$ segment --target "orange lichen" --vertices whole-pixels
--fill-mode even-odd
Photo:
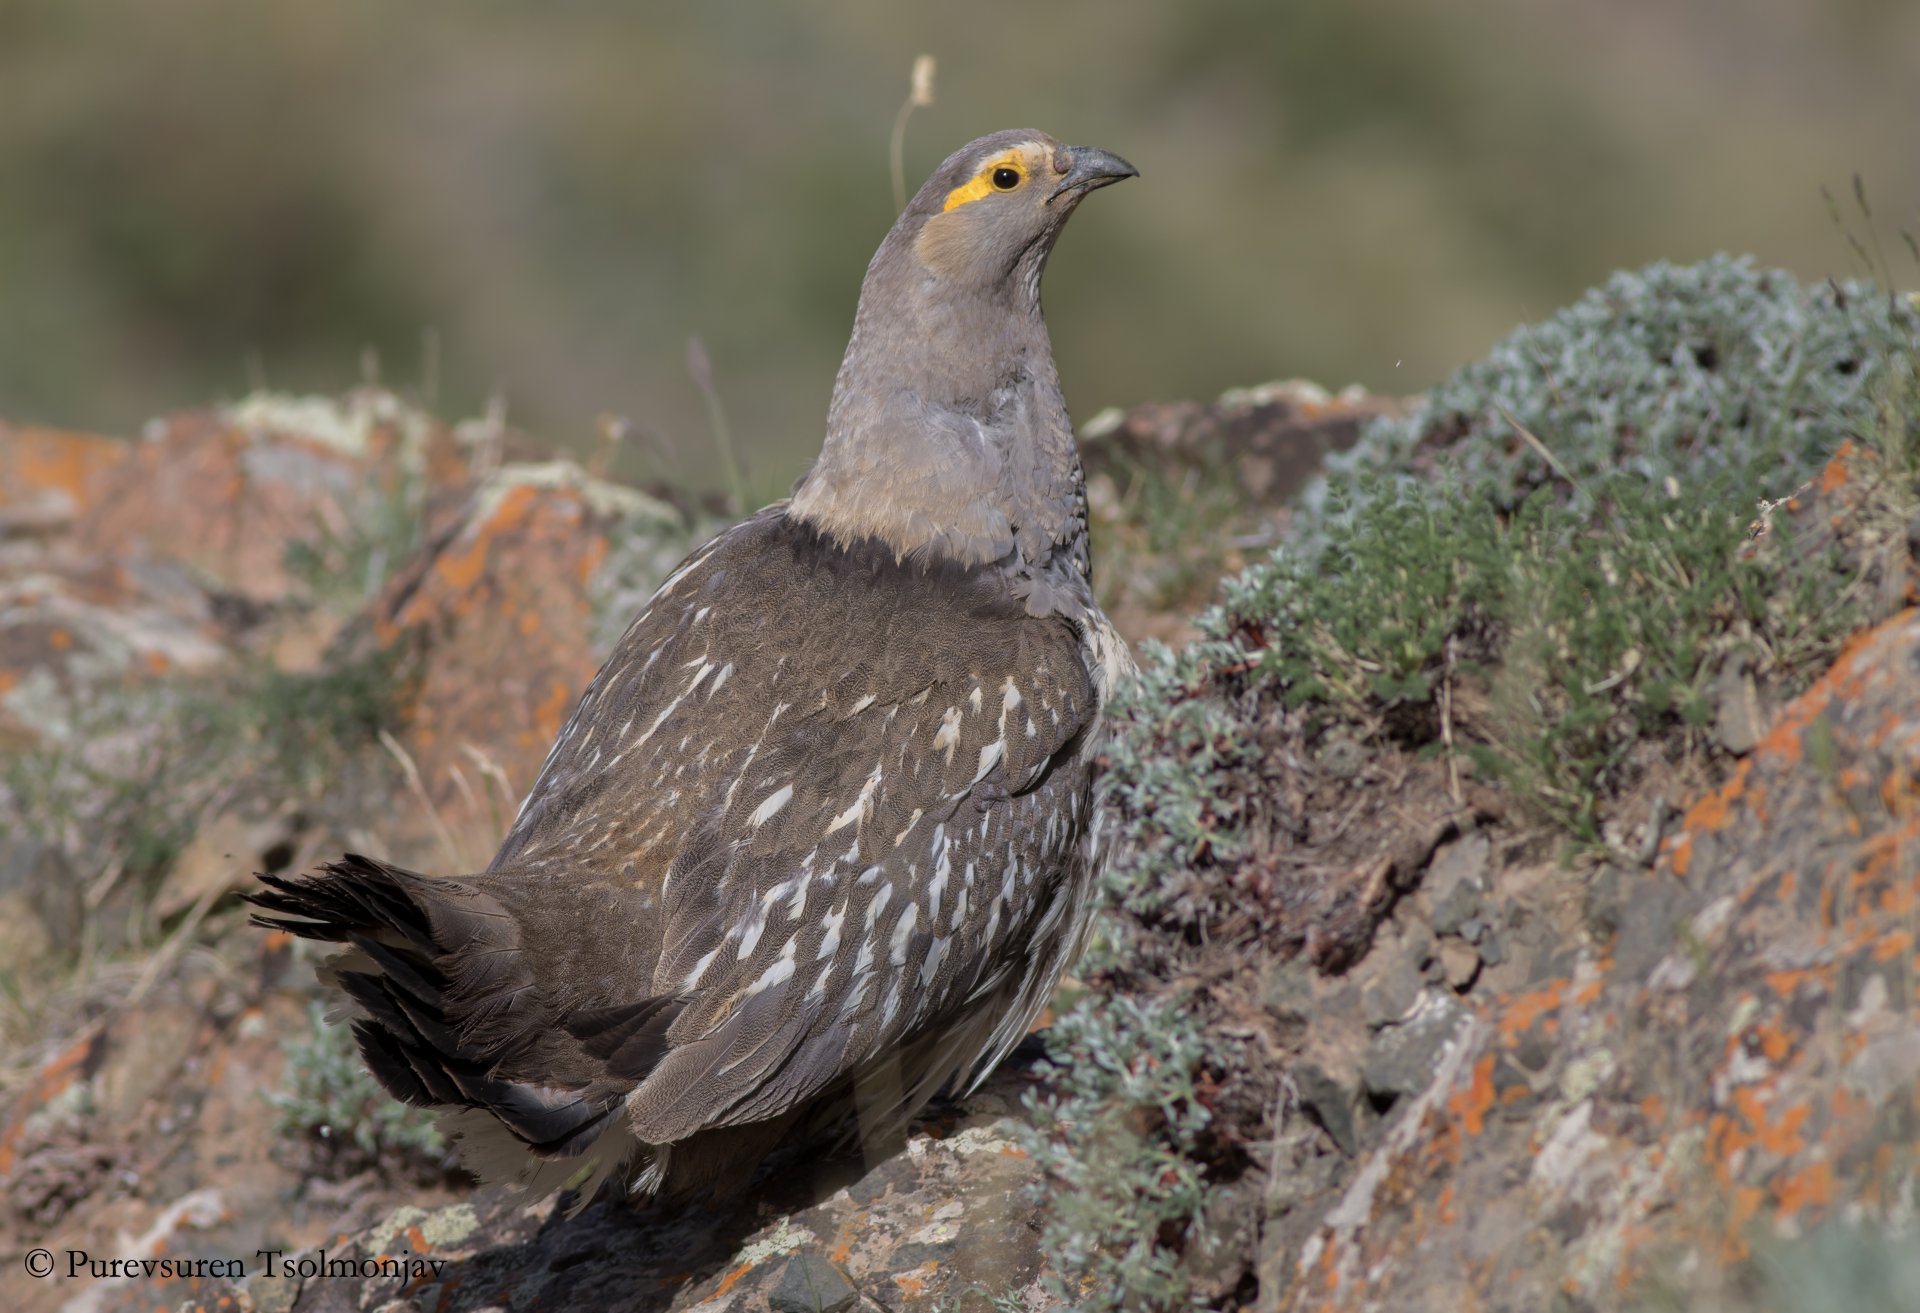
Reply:
[[[526,525],[540,492],[532,486],[522,485],[509,489],[487,519],[471,528],[468,542],[451,547],[436,558],[433,567],[434,576],[457,596],[465,595],[484,572],[494,538]]]
[[[609,549],[605,535],[595,534],[586,543],[578,564],[579,583],[584,587],[607,556]]]
[[[1752,1186],[1742,1186],[1733,1191],[1727,1230],[1727,1239],[1723,1249],[1723,1257],[1730,1262],[1742,1261],[1750,1251],[1742,1233],[1757,1214],[1764,1200],[1764,1191]]]
[[[1886,962],[1898,957],[1911,955],[1914,948],[1914,935],[1909,931],[1902,929],[1886,935],[1875,944],[1872,950],[1872,957],[1877,962]]]
[[[1764,974],[1762,978],[1769,989],[1782,998],[1789,998],[1798,990],[1801,985],[1818,979],[1816,972],[1808,967],[1771,971]]]
[[[1685,813],[1684,824],[1688,832],[1717,831],[1725,828],[1732,820],[1732,804],[1740,797],[1747,774],[1744,761],[1732,778],[1719,790],[1699,800]]]
[[[1738,1125],[1734,1119],[1723,1113],[1713,1113],[1708,1121],[1707,1148],[1711,1169],[1716,1180],[1722,1187],[1731,1186],[1734,1163],[1739,1154],[1753,1143],[1753,1137]]]
[[[1769,1021],[1762,1021],[1754,1024],[1749,1030],[1750,1043],[1756,1046],[1771,1061],[1777,1063],[1785,1059],[1791,1049],[1791,1038],[1781,1027]]]
[[[1752,1086],[1741,1086],[1733,1092],[1733,1103],[1753,1129],[1751,1141],[1775,1156],[1785,1158],[1800,1152],[1806,1145],[1800,1131],[1812,1110],[1810,1105],[1800,1104],[1785,1109],[1777,1119],[1770,1118],[1765,1104]]]
[[[1501,1036],[1508,1044],[1514,1043],[1544,1015],[1558,1010],[1564,1001],[1566,988],[1570,982],[1562,978],[1550,982],[1542,989],[1526,992],[1513,997],[1498,1025]]]
[[[1841,444],[1818,476],[1817,487],[1821,493],[1830,494],[1846,484],[1849,480],[1848,462],[1856,450],[1851,439]]]
[[[66,494],[76,506],[84,504],[97,476],[123,458],[132,449],[128,443],[101,436],[32,427],[9,429],[6,442],[0,449],[0,504],[11,502],[16,491],[56,491]]]
[[[1833,1200],[1833,1175],[1830,1163],[1823,1159],[1814,1162],[1802,1169],[1788,1173],[1779,1184],[1777,1192],[1776,1217],[1783,1221],[1791,1219],[1806,1207],[1826,1208]]]
[[[738,1267],[724,1275],[716,1286],[713,1297],[716,1298],[727,1293],[753,1270],[753,1266],[749,1264]]]
[[[891,1279],[904,1297],[917,1299],[925,1294],[927,1282],[937,1269],[937,1265],[930,1261],[906,1273],[894,1274]]]
[[[1485,1115],[1495,1104],[1496,1095],[1492,1080],[1495,1058],[1490,1054],[1475,1061],[1471,1078],[1464,1088],[1456,1091],[1449,1100],[1449,1110],[1460,1120],[1468,1137],[1476,1137],[1483,1132]]]

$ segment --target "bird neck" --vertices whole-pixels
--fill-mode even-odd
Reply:
[[[796,486],[790,512],[841,544],[875,538],[891,546],[897,558],[941,556],[969,566],[999,562],[1023,573],[1086,574],[1084,479],[1038,299],[1039,261],[986,293],[944,285],[921,269],[901,243],[888,243],[871,265],[829,409],[825,442],[816,463]]]

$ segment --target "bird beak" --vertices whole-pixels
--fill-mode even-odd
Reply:
[[[1083,193],[1128,178],[1138,176],[1138,170],[1126,161],[1109,152],[1088,146],[1069,146],[1071,165],[1066,175],[1048,197],[1049,203],[1070,192]]]

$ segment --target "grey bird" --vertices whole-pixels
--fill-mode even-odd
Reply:
[[[1105,707],[1134,664],[1090,590],[1084,479],[1040,307],[1042,269],[1065,222],[1089,191],[1137,174],[1118,156],[1018,129],[981,138],[949,156],[904,210],[869,265],[817,460],[791,495],[709,541],[677,568],[633,622],[563,728],[499,853],[482,873],[435,878],[353,854],[308,877],[260,876],[257,923],[344,946],[326,970],[353,1003],[359,1051],[384,1086],[405,1103],[446,1110],[469,1166],[542,1192],[581,1179],[583,1204],[610,1177],[638,1193],[735,1187],[772,1146],[850,1108],[883,1143],[942,1086],[966,1093],[1024,1036],[1083,943],[1112,832],[1096,786]]]

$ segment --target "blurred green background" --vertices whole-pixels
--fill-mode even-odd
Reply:
[[[887,142],[917,52],[939,57],[938,102],[911,120],[906,154],[910,188],[955,145],[1000,126],[1033,126],[1125,154],[1144,177],[1085,206],[1051,266],[1047,305],[1075,413],[1287,376],[1413,392],[1620,266],[1735,250],[1813,277],[1852,272],[1853,257],[1820,196],[1862,174],[1886,245],[1920,212],[1920,5],[1911,0],[1620,0],[1580,5],[1529,0],[1243,0],[920,3],[820,0],[804,5],[588,3],[584,0],[0,0],[0,416],[127,432],[149,415],[253,388],[336,390],[359,379],[367,347],[396,387],[435,382],[442,411],[470,414],[499,388],[517,425],[583,452],[603,411],[671,444],[670,474],[715,478],[706,411],[686,368],[687,338],[699,334],[757,490],[782,489],[812,451],[865,263],[892,218]]]

